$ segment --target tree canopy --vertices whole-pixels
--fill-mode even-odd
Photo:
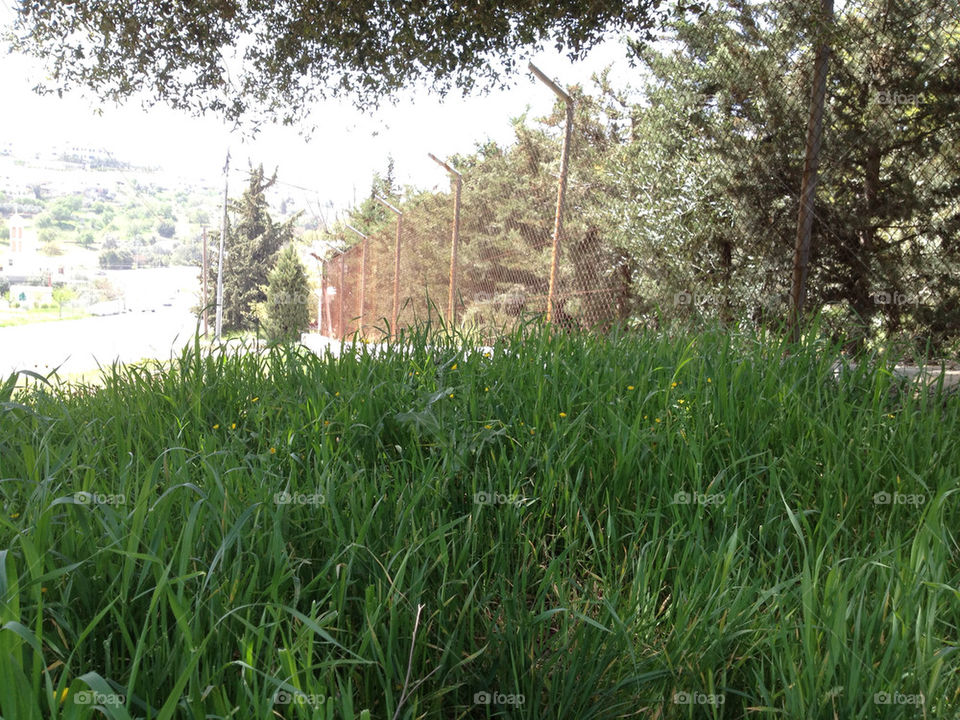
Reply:
[[[67,3],[60,0],[31,0],[18,3],[14,48],[46,60],[51,82],[37,90],[57,93],[73,87],[87,87],[103,99],[118,102],[140,93],[150,102],[162,102],[197,113],[212,111],[234,122],[260,112],[288,123],[300,118],[312,100],[345,94],[367,108],[401,88],[421,81],[436,92],[501,85],[518,62],[517,51],[532,50],[550,42],[574,59],[580,57],[610,31],[650,31],[662,0],[588,1],[580,3],[520,0],[484,4],[465,0],[354,0],[336,3],[313,0],[170,0],[144,3],[133,0],[93,0]]]

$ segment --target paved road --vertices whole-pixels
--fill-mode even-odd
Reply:
[[[95,371],[99,365],[109,365],[115,360],[131,362],[149,358],[165,359],[192,341],[197,324],[189,309],[197,302],[197,269],[188,267],[108,271],[105,275],[121,297],[114,305],[134,310],[120,314],[66,321],[48,322],[0,328],[0,381],[14,370],[25,369],[45,375],[60,365],[59,374]]]
[[[162,307],[153,312],[132,312],[116,315],[0,328],[0,379],[15,370],[26,369],[45,375],[59,365],[61,374],[96,370],[98,363],[108,365],[115,360],[130,362],[148,358],[167,358],[193,340],[197,320],[183,307]]]

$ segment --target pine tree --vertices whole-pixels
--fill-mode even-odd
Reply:
[[[266,179],[262,165],[250,170],[249,184],[241,198],[230,202],[223,268],[223,330],[250,329],[256,317],[255,306],[267,300],[264,289],[268,281],[268,273],[275,262],[281,247],[292,241],[296,216],[283,223],[275,223],[271,218],[265,193],[276,181],[276,173]],[[210,265],[210,305],[215,308],[217,263],[215,253]],[[214,233],[210,242],[213,248],[218,247],[219,235]]]
[[[296,340],[301,332],[309,326],[308,304],[310,289],[306,271],[293,245],[289,243],[279,254],[276,264],[269,274],[269,284],[266,291],[265,318],[266,331],[271,340]]]
[[[786,310],[812,80],[812,38],[816,37],[818,3],[785,3],[769,0],[722,5],[670,23],[672,46],[634,45],[635,53],[648,72],[646,105],[635,108],[636,137],[616,158],[620,200],[611,207],[610,226],[619,227],[632,254],[643,262],[640,294],[664,300],[693,292],[723,301],[722,318],[744,314],[781,319]],[[956,316],[875,299],[890,294],[913,298],[929,291],[938,308],[955,307],[958,211],[956,200],[960,169],[953,157],[960,117],[959,73],[949,58],[957,54],[957,22],[948,5],[911,1],[900,3],[870,3],[838,9],[833,34],[808,285],[808,307],[831,306],[843,325],[863,331],[882,319],[885,332],[895,332],[915,322],[939,332],[956,326]]]

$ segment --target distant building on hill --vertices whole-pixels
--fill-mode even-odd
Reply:
[[[15,213],[8,222],[9,228],[7,240],[0,251],[0,277],[10,282],[40,282],[48,285],[53,281],[64,278],[66,274],[64,263],[39,253],[39,243],[36,231],[30,221]]]
[[[35,265],[36,261],[38,248],[38,240],[36,231],[20,214],[14,214],[9,221],[9,236],[3,263],[3,271],[10,272],[17,268]]]

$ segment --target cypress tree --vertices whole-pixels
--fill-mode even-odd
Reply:
[[[266,330],[271,340],[296,340],[301,332],[309,326],[308,302],[310,289],[306,271],[292,244],[288,244],[279,254],[276,264],[269,274],[269,284],[267,288],[266,315]]]
[[[270,216],[266,192],[276,181],[276,172],[268,179],[261,165],[250,170],[249,184],[239,200],[232,200],[229,209],[223,269],[223,330],[243,330],[252,328],[256,317],[256,306],[266,301],[265,288],[268,282],[268,273],[275,263],[281,248],[293,240],[295,217],[283,223],[275,223]],[[215,308],[216,268],[216,252],[210,265],[210,295],[208,302]],[[218,246],[218,233],[212,233],[211,245],[214,249]]]

